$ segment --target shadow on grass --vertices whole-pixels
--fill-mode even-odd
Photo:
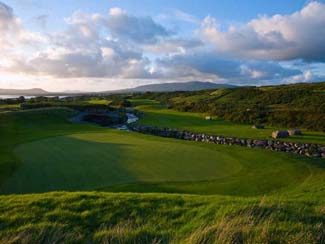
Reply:
[[[72,137],[67,136],[63,137],[50,138],[21,145],[16,148],[15,152],[21,160],[21,164],[11,177],[8,178],[1,186],[0,191],[3,193],[36,193],[63,190],[67,191],[84,190],[90,190],[112,184],[119,184],[127,182],[133,182],[138,180],[132,172],[128,170],[123,163],[127,157],[126,148],[132,146],[127,144],[105,143],[83,140]]]

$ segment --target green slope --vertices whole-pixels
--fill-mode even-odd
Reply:
[[[214,120],[205,120],[205,114],[201,113],[186,112],[182,112],[169,109],[159,103],[152,100],[140,99],[134,99],[132,102],[138,110],[144,112],[144,116],[139,120],[139,124],[156,126],[160,127],[164,127],[184,129],[193,131],[218,135],[231,136],[243,138],[250,138],[271,139],[272,131],[279,130],[285,130],[289,128],[272,127],[268,126],[264,129],[257,130],[252,128],[252,125],[247,124],[230,122],[215,118]],[[304,136],[292,136],[282,140],[289,141],[311,143],[325,144],[325,133],[302,130]]]

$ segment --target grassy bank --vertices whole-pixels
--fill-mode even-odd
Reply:
[[[4,196],[0,198],[1,227],[0,238],[1,243],[68,243],[210,243],[323,243],[325,239],[324,226],[324,204],[319,200],[310,201],[300,200],[269,198],[262,198],[204,197],[185,195],[145,194],[78,193],[50,193],[38,195]]]

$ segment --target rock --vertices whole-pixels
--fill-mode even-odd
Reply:
[[[276,139],[279,138],[285,138],[289,137],[289,135],[288,131],[275,131],[273,132],[272,133],[272,137]]]
[[[297,135],[302,135],[302,132],[299,130],[295,129],[291,129],[289,130],[288,131],[288,132],[290,136]]]
[[[263,129],[266,127],[264,125],[256,124],[251,127],[254,129]]]
[[[254,144],[258,147],[265,147],[267,143],[265,142],[267,141],[261,140],[254,140]]]
[[[256,147],[270,150],[287,152],[288,153],[294,153],[306,156],[313,157],[321,157],[325,159],[325,146],[320,145],[316,144],[308,144],[277,141],[278,140],[247,139],[234,137],[226,137],[219,135],[212,135],[202,134],[186,131],[176,129],[166,128],[160,128],[152,126],[131,125],[129,128],[134,131],[142,133],[165,137],[195,141],[201,142],[222,144],[235,145],[246,146],[252,148]],[[289,131],[274,131],[271,135],[275,138],[284,138],[289,136]]]

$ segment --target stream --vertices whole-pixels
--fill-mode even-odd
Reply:
[[[122,124],[118,124],[106,126],[106,127],[111,128],[117,129],[120,130],[124,130],[129,131],[128,125],[135,122],[140,119],[134,114],[129,112],[127,114],[126,112],[127,118],[127,119],[126,123]],[[85,121],[84,122],[83,117],[86,115],[90,113],[84,112],[81,112],[76,116],[68,120],[74,123],[90,123]],[[92,123],[95,124],[97,123]]]
[[[126,124],[117,125],[113,126],[108,126],[111,128],[113,128],[121,130],[125,130],[129,131],[128,125],[135,122],[139,119],[137,116],[132,113],[126,113],[126,114],[128,118]]]

